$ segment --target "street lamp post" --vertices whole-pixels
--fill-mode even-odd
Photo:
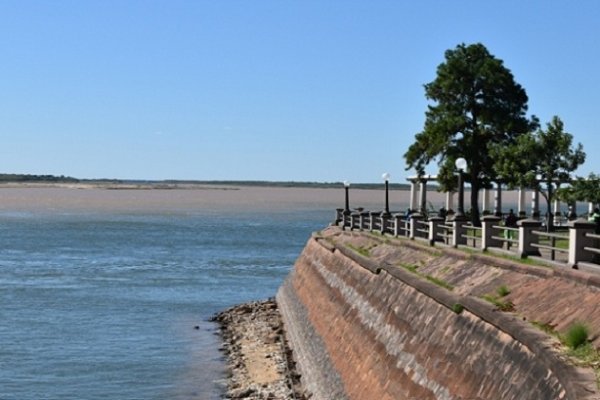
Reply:
[[[348,181],[344,181],[343,184],[344,184],[345,194],[345,204],[344,213],[345,215],[349,215],[350,214],[349,203],[349,188],[350,184]]]
[[[386,172],[382,176],[382,178],[385,182],[385,206],[384,213],[385,217],[390,215],[389,208],[389,184],[390,174]]]
[[[464,210],[464,183],[463,174],[467,167],[467,163],[465,159],[461,157],[455,161],[455,165],[458,171],[458,186],[459,191],[458,196],[458,207],[456,217],[465,217]]]

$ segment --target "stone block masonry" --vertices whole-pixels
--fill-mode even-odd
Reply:
[[[330,241],[310,239],[291,272],[277,294],[277,302],[283,318],[287,337],[294,354],[304,388],[312,394],[312,399],[403,400],[545,400],[558,399],[581,400],[600,400],[592,373],[575,368],[557,356],[546,337],[518,319],[497,311],[490,305],[474,297],[453,293],[398,267],[382,262],[377,266],[377,258],[354,255],[330,237]],[[416,249],[403,249],[407,260],[414,261]],[[362,244],[360,235],[348,234],[358,248]],[[460,303],[462,312],[456,307]]]

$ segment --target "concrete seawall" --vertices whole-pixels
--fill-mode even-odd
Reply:
[[[357,248],[367,243],[361,235],[333,236],[341,234],[332,229],[326,239],[311,238],[278,293],[277,300],[286,328],[286,333],[294,354],[304,387],[318,400],[335,399],[383,400],[389,399],[534,400],[566,399],[581,400],[599,400],[594,375],[588,370],[574,367],[557,352],[550,337],[513,315],[498,311],[490,304],[463,291],[449,291],[397,265],[435,258],[439,264],[440,254],[431,257],[431,250],[407,247],[394,255],[395,265],[372,248],[373,257],[362,256],[345,245],[350,240]],[[452,261],[461,256],[454,254],[439,267],[450,269]]]

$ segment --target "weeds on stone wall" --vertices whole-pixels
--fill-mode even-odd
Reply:
[[[463,305],[459,303],[455,303],[452,307],[452,311],[456,313],[457,314],[461,314],[463,312],[464,308],[464,306]]]
[[[419,265],[406,263],[398,263],[399,266],[417,275],[422,278],[424,278],[430,282],[433,283],[450,291],[454,290],[454,286],[447,282],[439,278],[427,274],[423,274],[418,272]]]
[[[510,300],[502,299],[510,293],[510,289],[505,285],[502,285],[496,289],[496,294],[489,294],[482,296],[483,299],[495,305],[499,310],[507,312],[511,312],[515,310],[514,304]]]
[[[450,291],[454,290],[454,286],[447,282],[443,280],[430,275],[425,275],[425,278],[429,281],[433,283]]]
[[[532,325],[550,335],[558,339],[566,348],[565,352],[571,359],[576,364],[581,367],[593,369],[596,376],[596,383],[598,388],[600,388],[600,352],[589,340],[589,330],[585,324],[577,322],[570,327],[564,335],[555,330],[555,326],[548,323],[544,323],[537,321],[531,321]]]
[[[570,349],[574,350],[587,343],[589,334],[589,329],[584,323],[577,322],[571,326],[564,335],[564,344],[568,346]]]
[[[403,268],[404,268],[413,273],[418,274],[417,270],[419,267],[419,266],[415,264],[401,263],[397,264]]]
[[[351,244],[346,244],[346,246],[359,254],[365,257],[369,257],[370,255],[370,249],[362,246],[355,246]]]

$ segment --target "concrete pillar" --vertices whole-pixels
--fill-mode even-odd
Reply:
[[[539,210],[539,192],[536,188],[532,191],[531,198],[531,209],[532,213],[531,217],[534,218],[539,218],[540,215]]]
[[[387,232],[388,232],[388,225],[391,220],[391,214],[387,213],[382,213],[379,218],[380,218],[380,232],[383,234]]]
[[[526,193],[526,189],[525,189],[521,187],[518,190],[518,213],[517,215],[521,218],[525,217],[526,215],[526,201],[525,197]]]
[[[362,224],[362,216],[360,212],[354,212],[350,214],[350,228],[351,230],[358,229],[362,230],[363,229]]]
[[[493,239],[493,236],[499,236],[500,232],[498,228],[493,228],[493,226],[498,226],[502,218],[494,216],[488,215],[482,218],[482,249],[485,250],[491,247],[502,247],[502,241],[497,239]]]
[[[468,219],[464,216],[455,216],[452,221],[453,230],[452,235],[452,244],[454,247],[458,247],[458,245],[466,245],[467,239],[463,235],[467,234],[467,229],[462,226],[467,223]]]
[[[557,226],[561,223],[561,219],[560,204],[559,200],[554,200],[553,205],[553,212],[554,220],[553,222],[555,226]]]
[[[333,225],[337,226],[342,222],[343,218],[343,213],[344,209],[341,208],[337,208],[336,210],[335,219],[333,223]]]
[[[595,247],[595,245],[598,241],[593,238],[587,237],[587,234],[593,234],[595,230],[596,224],[582,219],[577,219],[568,223],[569,229],[569,245],[568,262],[569,266],[576,268],[579,261],[588,262],[593,261],[595,254],[584,250],[584,247]]]
[[[589,202],[588,205],[588,215],[594,214],[593,213],[595,207],[595,204],[593,202]]]
[[[377,218],[380,216],[381,212],[369,212],[369,231],[371,231],[376,230],[376,226]]]
[[[414,241],[415,237],[419,236],[419,232],[417,231],[418,227],[418,221],[421,221],[423,218],[421,214],[417,213],[413,213],[410,217],[410,228],[409,238]]]
[[[416,211],[418,195],[417,190],[417,181],[415,180],[411,180],[410,183],[410,199],[409,206],[410,210],[415,211]]]
[[[447,192],[446,193],[446,210],[449,211],[455,211],[454,208],[454,196],[455,192],[449,192],[451,191]]]
[[[497,182],[496,185],[496,189],[494,199],[494,215],[500,217],[502,216],[502,190],[501,183]]]
[[[483,188],[482,193],[482,205],[481,210],[482,208],[482,214],[485,215],[490,214],[492,210],[490,208],[490,189]]]
[[[423,214],[426,210],[427,192],[427,179],[421,179],[419,186],[419,192],[420,196],[419,203],[419,212]]]
[[[403,232],[404,225],[403,216],[402,214],[394,214],[393,217],[394,230],[393,233],[395,237],[396,237],[400,236]]]
[[[526,219],[524,220],[519,220],[517,224],[519,231],[518,245],[518,249],[519,255],[523,258],[530,255],[534,255],[539,256],[540,254],[539,250],[531,244],[538,244],[538,236],[533,234],[532,231],[541,229],[542,222],[537,220],[531,219]]]
[[[440,217],[432,217],[428,219],[429,225],[429,242],[432,246],[436,242],[443,241],[441,234],[443,234],[441,226],[444,222],[444,218]]]

